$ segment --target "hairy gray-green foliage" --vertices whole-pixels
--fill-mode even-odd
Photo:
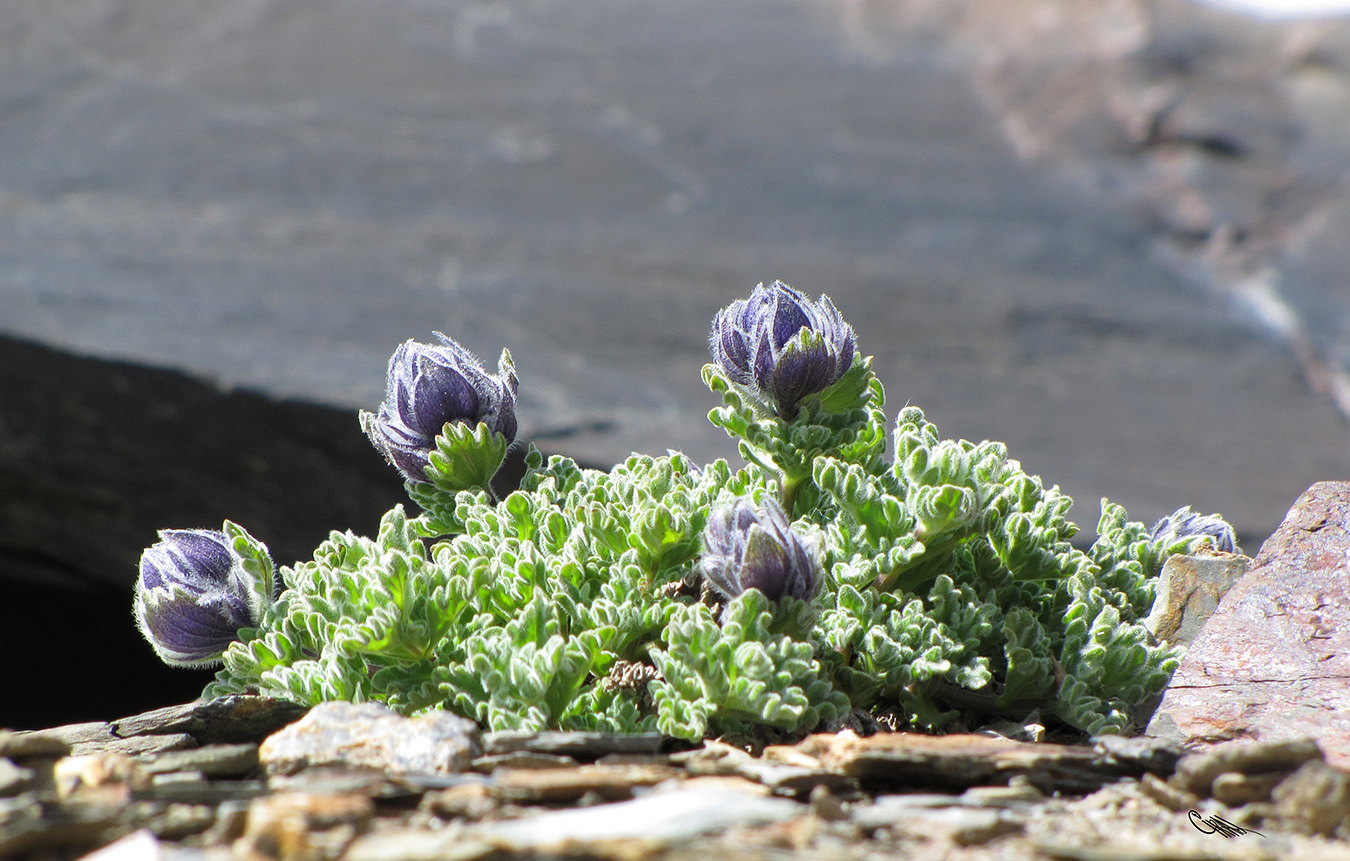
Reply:
[[[1086,553],[1071,545],[1070,498],[1023,471],[1001,443],[945,440],[916,407],[902,408],[888,438],[883,389],[861,357],[836,385],[802,400],[791,422],[774,415],[710,364],[703,378],[725,401],[709,418],[737,439],[748,466],[734,471],[724,460],[699,468],[682,455],[635,456],[605,473],[530,449],[521,488],[497,502],[483,487],[505,451],[505,442],[482,427],[447,424],[431,460],[430,481],[407,484],[422,514],[410,519],[400,506],[387,514],[375,539],[335,532],[307,562],[281,570],[285,588],[255,629],[241,631],[208,695],[257,692],[309,703],[333,699],[381,701],[406,714],[444,708],[498,729],[654,730],[693,740],[718,732],[805,731],[857,709],[900,715],[912,725],[932,729],[948,724],[964,711],[1021,716],[1036,708],[1091,733],[1129,731],[1131,708],[1161,690],[1177,665],[1180,650],[1154,642],[1140,623],[1152,607],[1155,579],[1167,555],[1194,549],[1204,538],[1155,545],[1143,525],[1103,499],[1097,540]],[[820,556],[825,577],[811,601],[771,601],[755,589],[727,601],[698,594],[699,538],[713,506],[744,496],[775,497]]]

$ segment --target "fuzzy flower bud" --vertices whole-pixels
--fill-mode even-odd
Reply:
[[[361,425],[375,447],[409,479],[426,483],[430,452],[435,449],[435,440],[447,422],[485,423],[489,430],[513,442],[517,431],[515,410],[518,381],[508,355],[504,351],[497,376],[489,375],[473,355],[443,334],[435,332],[440,345],[424,344],[409,340],[397,349],[389,361],[386,396],[377,413],[361,412]]]
[[[200,667],[218,663],[224,650],[237,639],[238,629],[257,626],[263,610],[273,601],[274,582],[259,583],[247,572],[241,556],[234,551],[230,538],[222,532],[198,529],[160,530],[160,541],[143,552],[133,608],[138,626],[161,659],[171,666]]]
[[[1200,515],[1187,506],[1156,522],[1149,537],[1154,544],[1172,544],[1195,537],[1208,537],[1214,550],[1225,553],[1239,553],[1234,528],[1218,515]]]
[[[815,302],[788,285],[776,281],[767,287],[760,283],[748,299],[737,300],[719,312],[713,323],[709,347],[715,362],[729,379],[757,393],[781,417],[795,416],[797,403],[805,396],[822,391],[840,380],[854,362],[855,334],[826,295]]]
[[[820,564],[810,544],[792,532],[786,514],[774,499],[767,497],[763,509],[757,509],[751,500],[743,497],[713,510],[703,533],[704,552],[699,564],[700,570],[712,586],[728,598],[734,598],[753,587],[772,600],[790,597],[807,600],[815,593],[821,578]]]

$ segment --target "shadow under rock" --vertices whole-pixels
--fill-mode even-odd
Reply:
[[[277,400],[251,392],[229,391],[175,372],[69,355],[31,342],[0,338],[0,588],[5,589],[0,631],[0,727],[29,728],[112,718],[195,698],[212,673],[171,669],[160,662],[133,625],[131,592],[141,551],[155,541],[160,528],[218,528],[225,518],[240,523],[268,546],[278,566],[307,558],[332,529],[374,535],[381,515],[399,502],[409,506],[400,476],[373,450],[359,428],[355,411]]]

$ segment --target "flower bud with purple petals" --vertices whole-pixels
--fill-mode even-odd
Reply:
[[[795,417],[798,402],[804,397],[820,392],[839,381],[854,363],[855,334],[826,295],[815,302],[788,285],[776,281],[767,287],[760,283],[748,299],[737,300],[719,312],[713,323],[709,346],[715,363],[729,379],[753,392],[783,418]]]
[[[734,598],[752,587],[774,601],[787,597],[808,600],[814,595],[822,575],[820,564],[810,543],[792,532],[787,516],[779,504],[771,496],[765,499],[763,508],[756,508],[752,500],[742,497],[730,504],[717,507],[711,514],[703,533],[704,552],[699,564],[700,570],[712,586],[728,598]]]
[[[518,381],[507,352],[503,352],[497,377],[489,374],[472,354],[443,334],[435,332],[440,345],[424,344],[409,340],[397,349],[389,361],[386,396],[377,413],[361,412],[361,425],[375,447],[412,482],[428,482],[429,455],[436,447],[435,440],[447,423],[485,424],[491,432],[514,442],[517,426],[515,411]]]
[[[202,667],[218,663],[224,650],[236,640],[239,629],[258,626],[262,613],[273,601],[276,583],[268,561],[262,577],[250,573],[243,558],[234,549],[231,537],[220,531],[197,529],[160,530],[160,540],[142,553],[133,611],[139,628],[159,656],[169,665],[181,667]]]
[[[1169,545],[1188,539],[1198,537],[1208,537],[1215,551],[1226,553],[1240,553],[1233,527],[1218,515],[1201,515],[1186,506],[1163,518],[1154,525],[1149,538],[1155,544]]]

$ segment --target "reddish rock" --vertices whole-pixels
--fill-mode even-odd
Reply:
[[[1191,645],[1148,728],[1149,735],[1197,746],[1252,740],[1272,741],[1311,738],[1317,741],[1331,764],[1350,766],[1350,482],[1325,482],[1314,485],[1299,498],[1276,533],[1263,546],[1252,569],[1230,590]]]

